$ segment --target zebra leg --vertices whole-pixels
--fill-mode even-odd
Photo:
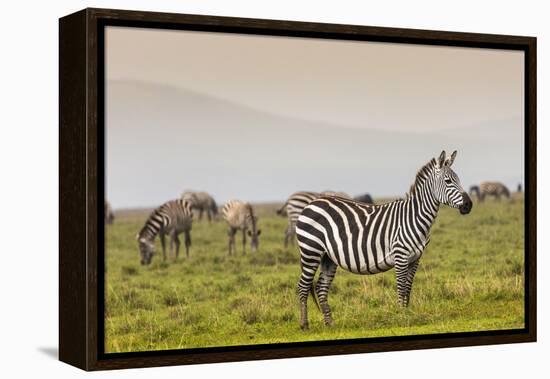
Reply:
[[[163,260],[166,261],[166,251],[165,234],[162,232],[159,233],[161,244],[163,256]]]
[[[325,254],[321,259],[320,270],[319,278],[315,287],[315,291],[319,302],[320,309],[323,314],[324,320],[325,325],[330,326],[333,321],[331,314],[331,310],[328,301],[328,294],[330,287],[335,275],[337,269],[337,265]]]
[[[199,211],[199,221],[202,221],[203,214],[203,210],[202,207]]]
[[[191,237],[190,230],[186,230],[185,233],[185,240],[184,240],[186,251],[186,257],[189,258],[189,249],[191,245]]]
[[[174,233],[174,241],[176,248],[176,261],[179,257],[179,253],[180,245],[181,244],[179,239],[179,235],[176,233]]]
[[[173,258],[174,256],[174,250],[175,236],[175,232],[171,232],[170,235],[170,257]]]
[[[301,254],[301,274],[297,285],[301,311],[300,326],[303,331],[309,329],[307,306],[307,302],[310,292],[313,292],[313,285],[314,277],[321,260],[320,257],[311,257],[311,252],[308,251],[307,258]]]
[[[236,230],[230,227],[228,229],[229,242],[228,243],[228,255],[230,255],[231,256],[234,251],[235,240],[235,236]]]
[[[296,224],[295,222],[291,224],[290,231],[290,241],[293,247],[294,245],[295,247],[296,237]]]
[[[245,228],[244,227],[242,232],[243,236],[242,240],[243,248],[243,255],[247,254],[246,253],[246,235],[247,229]]]
[[[418,267],[419,263],[419,259],[417,259],[417,260],[411,263],[409,263],[408,268],[406,287],[406,294],[404,299],[405,303],[406,304],[403,305],[408,306],[410,300],[410,296],[412,289],[414,277]]]
[[[292,246],[296,245],[295,244],[296,232],[296,223],[293,222],[289,220],[289,221],[285,234],[285,248],[289,247],[288,246],[289,240]]]
[[[408,305],[408,301],[406,300],[407,292],[407,284],[409,263],[407,251],[400,249],[398,249],[395,254],[395,267],[397,287],[398,300],[398,304],[405,307]]]
[[[288,246],[288,243],[290,235],[290,223],[285,230],[285,235],[284,244],[285,250]]]

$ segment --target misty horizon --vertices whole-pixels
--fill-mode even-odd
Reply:
[[[343,191],[353,196],[369,192],[374,198],[388,198],[403,197],[413,182],[417,171],[426,163],[445,149],[449,154],[455,149],[459,151],[454,167],[462,181],[465,190],[483,180],[501,180],[513,190],[519,182],[523,185],[522,173],[523,161],[515,163],[507,157],[502,158],[515,168],[508,173],[498,169],[498,175],[470,174],[464,172],[464,161],[471,161],[459,148],[464,145],[464,138],[458,138],[466,131],[481,133],[476,143],[485,144],[481,125],[468,125],[463,128],[450,128],[437,131],[386,131],[381,128],[360,128],[301,119],[293,119],[244,106],[232,101],[167,86],[135,81],[110,81],[108,85],[112,106],[116,108],[108,111],[110,128],[107,133],[107,176],[106,195],[114,209],[150,208],[180,196],[186,190],[203,190],[212,194],[221,206],[227,200],[236,198],[256,203],[284,202],[292,192],[303,190],[321,192],[326,190]],[[401,142],[417,138],[432,148],[425,153],[418,143],[411,152],[416,159],[407,160],[401,168],[393,167],[398,176],[389,179],[383,166],[375,168],[366,160],[361,163],[361,154],[345,158],[340,162],[328,160],[323,166],[305,164],[300,167],[282,150],[272,148],[271,143],[289,148],[285,139],[289,131],[295,134],[316,134],[318,144],[320,135],[327,136],[329,144],[343,143],[335,140],[335,135],[350,134],[351,148],[362,138],[388,139]],[[187,120],[195,120],[204,116],[187,113],[189,109],[176,108],[181,96],[191,98],[180,103],[199,104],[222,113],[236,112],[236,124],[224,130],[211,122],[202,122],[198,128],[169,121],[159,121],[151,128],[141,112],[168,114],[166,108],[185,113]],[[228,161],[223,144],[233,145],[232,136],[239,140],[243,134],[252,134],[253,138],[262,138],[263,132],[271,142],[254,149],[247,148],[246,153],[255,156],[255,172],[239,171],[250,159],[234,156]],[[158,143],[172,153],[162,154],[155,159],[127,146],[123,141],[129,137],[150,140],[161,135]],[[161,168],[167,160],[180,167],[182,174],[173,175],[160,168],[161,174],[148,170],[150,179],[156,183],[142,183],[142,177],[136,174],[146,163],[139,158],[156,160],[147,164]],[[503,128],[510,135],[514,125],[521,125],[522,119],[514,118],[508,120],[495,120],[496,125],[486,131],[489,136],[495,135],[494,129]],[[262,150],[268,150],[275,159],[264,157],[272,166],[266,173],[256,167]],[[392,162],[382,154],[396,146],[377,146],[376,156],[382,156],[381,162]],[[262,191],[250,190],[249,182],[269,183],[269,188]],[[150,104],[151,109],[136,99],[149,102],[154,92],[164,105]],[[140,105],[130,117],[128,109],[132,104],[124,104],[129,97],[134,95],[133,105]],[[142,196],[136,199],[134,185],[144,185],[148,192],[139,191]],[[187,134],[193,135],[193,139],[172,143]],[[351,179],[342,179],[339,172],[350,172]],[[254,115],[252,125],[239,122],[250,118]],[[132,128],[127,130],[119,125],[130,123]],[[238,180],[248,183],[239,188]],[[185,118],[172,115],[169,120]],[[270,183],[269,178],[276,179],[280,183]],[[124,114],[118,122],[117,112]],[[131,186],[120,185],[120,179]],[[221,138],[210,141],[216,134]],[[271,134],[280,134],[280,140]],[[121,162],[112,162],[118,156]],[[358,176],[352,172],[365,172]],[[171,135],[177,139],[162,137]],[[330,172],[336,178],[331,181]],[[212,155],[212,150],[220,155]],[[471,134],[466,140],[472,140]]]
[[[253,202],[283,202],[294,191],[343,191],[353,196],[368,193],[375,198],[402,197],[409,189],[419,168],[443,151],[459,150],[454,167],[465,189],[486,180],[503,182],[513,191],[519,183],[524,184],[523,52],[483,49],[231,34],[114,27],[106,27],[106,84],[105,95],[106,197],[115,209],[153,207],[180,196],[184,190],[203,190],[211,193],[220,205],[233,198]]]

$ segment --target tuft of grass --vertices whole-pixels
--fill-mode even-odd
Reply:
[[[134,266],[125,265],[121,267],[121,271],[124,276],[133,276],[138,274],[139,273],[137,268]]]

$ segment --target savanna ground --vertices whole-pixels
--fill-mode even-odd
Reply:
[[[300,273],[298,247],[283,248],[283,236],[287,220],[275,214],[276,205],[258,206],[259,224],[262,230],[259,253],[242,255],[240,242],[237,238],[237,255],[228,257],[226,225],[222,220],[209,225],[205,220],[193,224],[190,258],[186,260],[183,248],[178,261],[169,258],[163,263],[160,245],[157,238],[157,254],[148,268],[140,265],[135,237],[149,212],[119,212],[114,224],[106,228],[105,311],[105,352],[118,352],[339,339],[524,328],[524,218],[523,198],[517,198],[513,201],[475,203],[471,214],[463,217],[455,210],[443,207],[432,230],[430,244],[422,258],[415,280],[409,308],[403,309],[397,305],[394,270],[371,276],[361,276],[338,270],[329,297],[335,322],[330,328],[323,325],[321,316],[310,297],[309,310],[310,330],[305,332],[299,329],[299,308],[296,293],[296,284]]]

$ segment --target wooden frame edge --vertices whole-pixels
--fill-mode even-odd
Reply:
[[[60,217],[59,240],[59,294],[59,360],[86,370],[97,370],[267,359],[271,359],[421,349],[527,342],[536,342],[536,89],[536,37],[530,37],[363,26],[211,16],[89,8],[59,19],[59,103],[60,153],[59,206]],[[250,351],[168,354],[134,357],[116,357],[104,359],[99,357],[98,325],[98,248],[97,239],[102,197],[97,193],[98,183],[98,71],[98,22],[106,19],[117,20],[152,21],[177,25],[196,24],[221,27],[235,27],[254,33],[265,28],[281,32],[289,30],[320,33],[321,38],[334,38],[338,36],[388,38],[406,43],[421,43],[459,46],[477,43],[496,48],[505,44],[519,50],[525,50],[526,90],[526,137],[530,153],[526,178],[530,178],[527,190],[530,200],[528,204],[530,216],[526,222],[533,238],[529,238],[528,252],[530,285],[525,295],[531,310],[526,319],[529,327],[526,333],[467,337],[461,336],[432,339],[421,336],[405,341],[387,341],[334,346],[272,348]]]

